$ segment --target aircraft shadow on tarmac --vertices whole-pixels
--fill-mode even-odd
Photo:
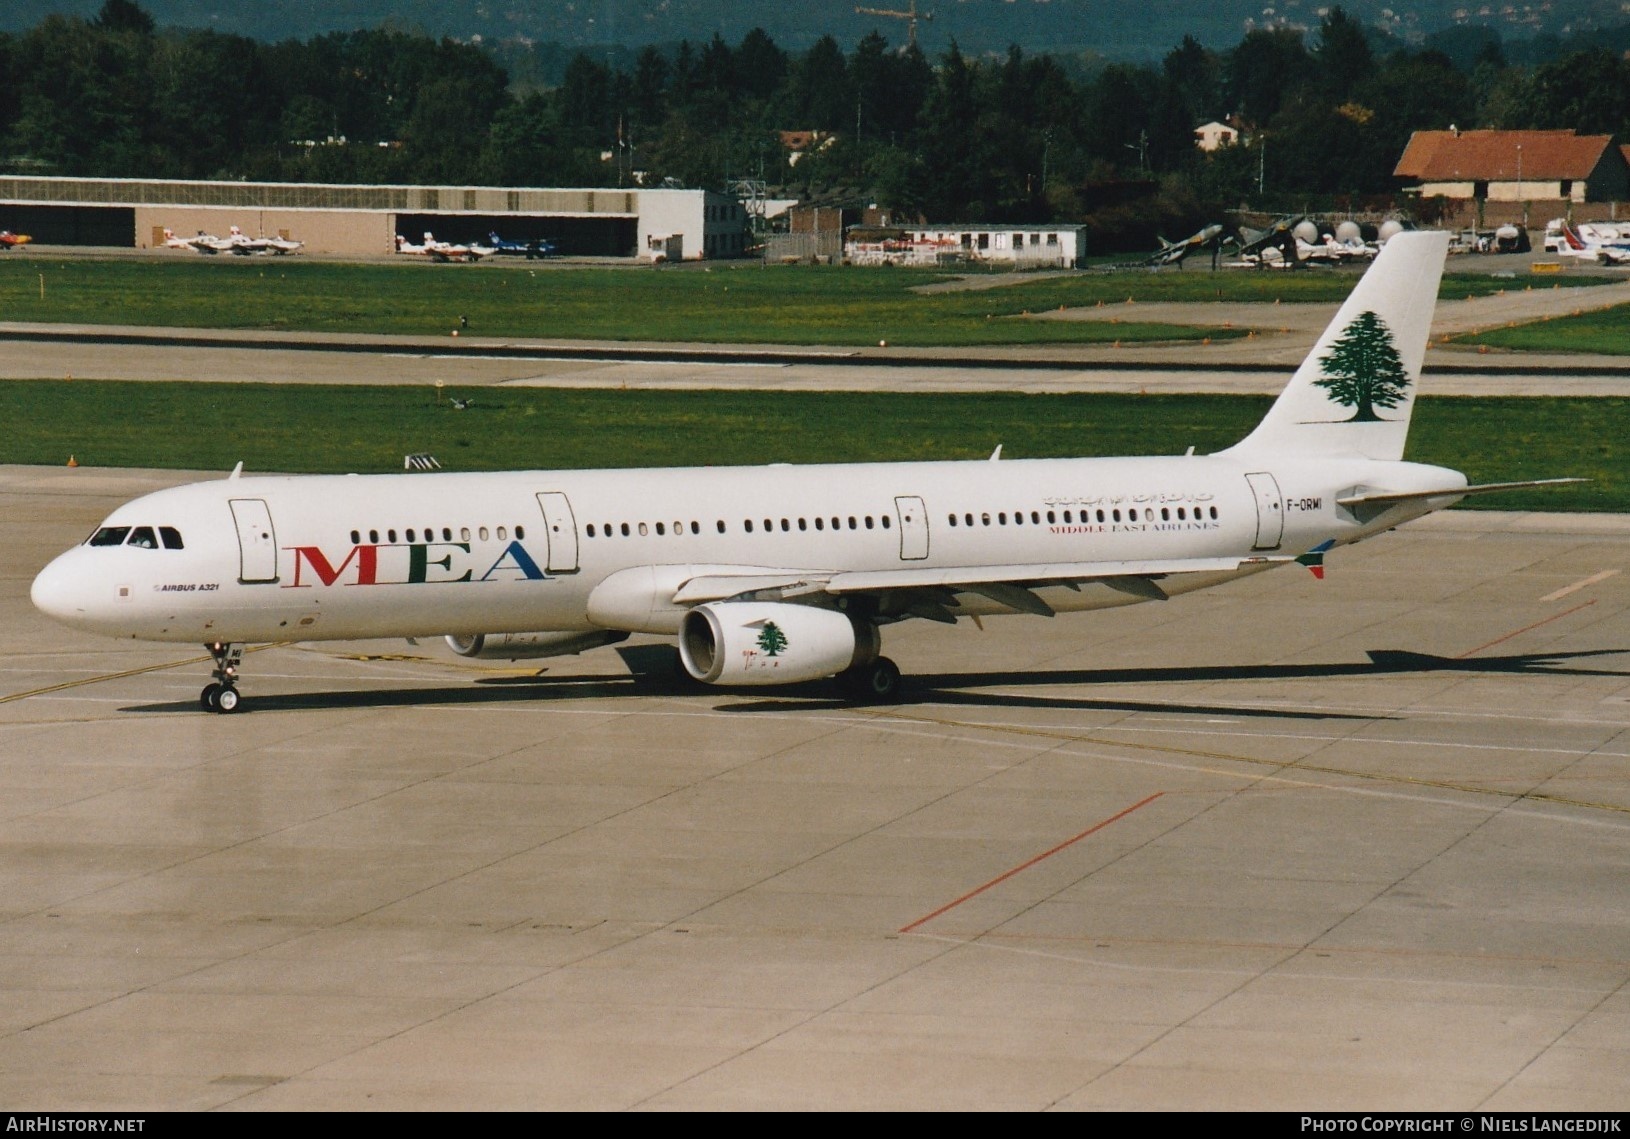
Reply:
[[[1296,719],[1344,719],[1373,720],[1387,717],[1330,712],[1184,703],[1180,699],[1164,701],[1035,696],[1006,692],[998,694],[970,690],[994,688],[1136,684],[1148,687],[1171,683],[1267,680],[1357,678],[1427,673],[1611,676],[1630,677],[1630,672],[1568,666],[1568,662],[1598,656],[1625,655],[1626,650],[1592,650],[1570,653],[1521,654],[1460,659],[1402,650],[1367,650],[1368,661],[1340,664],[1238,665],[939,674],[914,674],[903,678],[896,704],[923,704],[1049,708]],[[729,711],[783,711],[793,707],[810,707],[813,702],[769,699],[724,706]],[[827,692],[821,693],[832,706],[842,705]]]
[[[1628,655],[1630,650],[1596,650],[1456,658],[1399,650],[1368,650],[1368,661],[1326,664],[1237,665],[912,674],[904,677],[893,705],[939,705],[1092,710],[1286,719],[1378,719],[1371,715],[1183,702],[1175,692],[1169,701],[977,691],[982,689],[1135,684],[1152,687],[1171,683],[1354,678],[1431,673],[1630,677],[1630,671],[1582,667],[1577,663],[1596,657]],[[659,645],[619,649],[628,673],[552,677],[545,674],[480,679],[468,685],[290,693],[251,693],[243,710],[283,711],[355,708],[488,705],[555,700],[646,698],[652,696],[747,696],[751,690],[706,688],[677,674],[673,648]],[[749,713],[855,707],[856,702],[839,697],[831,681],[777,687],[773,696],[717,704],[718,710]],[[195,701],[168,701],[122,708],[125,712],[172,712],[197,708]]]

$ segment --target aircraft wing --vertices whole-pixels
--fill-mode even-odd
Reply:
[[[1248,566],[1277,564],[1295,560],[1289,555],[1267,556],[1023,564],[933,568],[910,567],[873,571],[789,571],[783,574],[745,573],[740,575],[713,573],[689,579],[676,592],[672,601],[679,605],[695,605],[767,590],[780,591],[785,598],[817,593],[837,596],[923,590],[976,593],[1022,611],[1051,615],[1053,610],[1029,590],[1034,586],[1101,582],[1142,597],[1163,599],[1166,595],[1154,579],[1184,573],[1232,573]]]

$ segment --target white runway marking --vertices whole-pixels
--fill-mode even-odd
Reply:
[[[1617,575],[1620,571],[1616,569],[1606,569],[1544,596],[1538,599],[1543,602],[1556,601],[1578,591]]]

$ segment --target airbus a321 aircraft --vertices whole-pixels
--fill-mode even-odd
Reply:
[[[122,638],[207,644],[216,665],[200,704],[217,713],[239,709],[239,665],[247,642],[442,636],[463,656],[510,659],[575,653],[641,633],[677,635],[683,669],[701,683],[774,686],[836,676],[861,699],[892,696],[901,673],[880,651],[882,627],[914,617],[938,621],[1013,613],[1045,616],[1169,598],[1297,560],[1316,567],[1329,548],[1358,541],[1478,492],[1531,483],[1471,487],[1460,472],[1401,460],[1449,236],[1424,231],[1394,236],[1258,427],[1245,440],[1215,455],[627,470],[229,478],[156,492],[116,509],[82,544],[57,557],[32,583],[33,603],[68,626]]]

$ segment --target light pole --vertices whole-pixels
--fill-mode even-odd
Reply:
[[[1528,223],[1528,207],[1523,190],[1522,146],[1519,142],[1516,147],[1517,185],[1518,198],[1522,205],[1523,226],[1526,230]]]
[[[1139,140],[1137,144],[1126,143],[1122,145],[1127,149],[1137,151],[1140,157],[1139,170],[1140,174],[1146,176],[1148,172],[1146,155],[1148,139],[1146,130],[1140,130]]]

